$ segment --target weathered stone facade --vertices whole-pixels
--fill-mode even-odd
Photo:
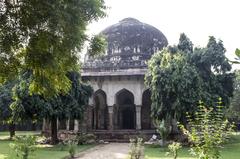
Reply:
[[[85,122],[83,123],[86,131],[99,131],[103,130],[108,131],[112,131],[133,130],[137,131],[144,130],[149,130],[153,128],[153,125],[150,116],[151,103],[150,96],[150,92],[144,84],[144,79],[147,69],[146,61],[151,58],[152,54],[160,50],[168,44],[166,37],[157,29],[149,25],[132,18],[127,18],[111,26],[100,33],[105,36],[108,43],[108,47],[105,56],[97,59],[93,59],[86,57],[82,74],[83,81],[90,83],[94,90],[94,93],[90,101],[88,110],[85,114]]]

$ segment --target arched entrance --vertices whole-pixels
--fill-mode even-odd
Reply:
[[[116,98],[117,112],[116,110],[117,118],[117,127],[120,129],[135,129],[135,122],[136,122],[135,118],[136,118],[135,114],[134,96],[131,92],[125,89],[123,89],[116,94]]]
[[[92,123],[92,128],[95,129],[107,129],[108,123],[108,108],[106,102],[106,95],[104,91],[100,90],[99,90],[95,92],[93,97],[94,103],[94,108],[92,112],[92,118],[93,116]]]
[[[151,129],[152,127],[151,112],[151,94],[149,89],[148,89],[144,91],[142,97],[142,103],[141,118],[141,128],[144,129]]]

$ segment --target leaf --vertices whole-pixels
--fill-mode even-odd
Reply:
[[[239,57],[237,58],[240,58],[240,49],[237,48],[235,51],[235,55]]]

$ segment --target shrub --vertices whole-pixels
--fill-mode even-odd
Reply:
[[[18,158],[19,157],[23,159],[28,159],[29,155],[35,151],[36,149],[36,136],[24,135],[22,136],[16,136],[15,139],[14,143],[10,144],[10,146],[16,153]]]
[[[173,157],[173,159],[177,159],[178,155],[178,150],[182,147],[180,143],[174,142],[172,144],[168,145],[169,152],[166,153],[166,155],[170,155],[170,153]]]
[[[80,133],[76,136],[76,140],[78,145],[87,144],[90,142],[88,141],[95,140],[96,140],[96,136],[93,134],[88,134]]]
[[[71,142],[69,139],[68,147],[68,151],[70,155],[71,158],[75,158],[74,157],[76,153],[76,150],[77,146],[76,142],[72,140]]]
[[[191,143],[191,148],[190,150],[192,155],[198,156],[199,159],[218,159],[221,155],[219,150],[223,143],[227,140],[229,136],[232,131],[232,125],[228,122],[229,121],[224,119],[223,110],[221,99],[219,99],[218,106],[217,105],[215,109],[212,108],[208,109],[204,106],[202,102],[200,102],[199,107],[193,119],[191,116],[187,115],[189,127],[187,130],[183,125],[180,125],[180,127],[184,133],[188,136],[188,138]]]
[[[129,156],[130,154],[130,159],[140,159],[140,158],[143,154],[143,140],[142,138],[138,138],[136,139],[130,139],[130,149]]]

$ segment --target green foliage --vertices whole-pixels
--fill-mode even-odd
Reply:
[[[160,120],[169,118],[171,119],[175,119],[179,121],[185,122],[186,120],[184,112],[188,112],[193,114],[196,110],[197,101],[201,99],[205,101],[207,105],[213,105],[212,101],[216,101],[218,97],[222,97],[224,103],[227,107],[229,99],[232,95],[233,89],[233,82],[234,74],[228,72],[231,70],[231,66],[225,56],[226,51],[221,41],[216,41],[214,37],[210,37],[207,46],[204,48],[197,48],[193,49],[193,44],[185,34],[181,34],[178,45],[163,49],[163,50],[153,55],[148,64],[148,72],[145,77],[145,83],[150,88],[152,104],[151,106],[152,118]]]
[[[12,97],[12,89],[17,82],[15,81],[10,81],[12,82],[8,82],[1,86],[0,87],[0,123],[5,124],[11,122],[11,113],[10,104],[13,102]]]
[[[0,2],[0,15],[1,19],[0,24],[0,83],[4,83],[10,79],[14,79],[22,70],[28,70],[32,72],[32,77],[29,85],[30,93],[45,95],[44,97],[52,96],[58,93],[63,92],[67,93],[71,87],[71,82],[67,76],[67,72],[78,70],[78,53],[81,52],[84,42],[88,39],[86,33],[86,26],[91,22],[105,16],[104,12],[106,8],[103,0],[81,0],[55,1],[37,0],[31,1],[27,0],[15,1],[4,0]],[[100,49],[98,47],[94,49]]]
[[[36,150],[36,136],[25,135],[21,136],[16,136],[15,140],[16,141],[9,146],[16,152],[18,158],[19,156],[22,159],[28,159],[31,154]]]
[[[152,114],[153,118],[160,120],[170,118],[175,118],[179,119],[183,117],[182,113],[187,111],[194,110],[193,104],[198,100],[199,96],[200,88],[201,84],[201,80],[197,72],[196,68],[191,65],[187,61],[187,59],[185,55],[179,53],[171,54],[166,48],[159,53],[155,54],[149,62],[148,65],[148,73],[145,79],[145,83],[149,86],[151,92],[152,108]]]
[[[177,159],[178,155],[179,148],[180,150],[182,147],[180,143],[174,142],[172,144],[168,145],[168,148],[170,152],[167,152],[166,155],[172,155],[173,157],[173,159]]]
[[[138,138],[136,139],[130,139],[130,149],[129,156],[130,154],[130,159],[140,159],[140,158],[143,154],[143,140],[142,138]]]
[[[234,88],[233,96],[230,101],[230,105],[226,112],[228,119],[234,120],[235,121],[239,121],[240,119],[240,71],[238,70],[236,71],[235,71]]]
[[[68,143],[68,151],[70,155],[71,158],[74,158],[75,154],[76,154],[77,144],[75,140],[69,140]]]
[[[237,48],[235,51],[235,55],[238,57],[234,58],[237,60],[235,61],[230,61],[234,64],[240,64],[240,49]]]
[[[98,35],[94,36],[91,40],[91,44],[90,47],[88,51],[89,56],[94,58],[99,57],[103,55],[104,55],[106,49],[107,43],[107,41],[106,41],[104,36],[102,35]]]
[[[183,33],[180,35],[179,42],[179,43],[177,47],[178,49],[185,53],[192,53],[193,51],[193,44],[187,36]]]
[[[10,108],[12,113],[11,115],[11,119],[16,122],[27,120],[29,119],[35,121],[38,119],[40,119],[44,116],[40,116],[42,111],[45,109],[46,105],[45,99],[42,97],[38,95],[34,94],[30,95],[29,92],[28,88],[30,84],[31,77],[31,73],[28,71],[20,75],[18,79],[18,83],[16,83],[12,90],[10,90],[12,93],[12,97],[11,95],[12,101]]]
[[[56,123],[57,118],[60,119],[66,119],[70,118],[77,119],[82,119],[85,108],[92,93],[92,89],[90,86],[82,84],[80,80],[80,75],[75,72],[70,72],[67,76],[71,82],[71,88],[68,93],[62,93],[55,96],[51,98],[45,98],[37,94],[30,95],[28,89],[32,75],[30,72],[26,72],[19,77],[20,83],[14,87],[13,96],[14,102],[10,105],[12,112],[12,121],[28,120],[26,119],[36,120],[43,119],[43,118],[51,120],[52,126],[52,142],[55,143],[57,142],[57,125],[52,123]]]
[[[77,144],[80,145],[87,144],[88,142],[88,141],[92,140],[96,140],[97,137],[93,134],[91,134],[79,133],[76,137]]]
[[[224,119],[223,110],[221,99],[220,98],[218,104],[216,107],[208,109],[204,106],[202,102],[199,103],[198,111],[196,112],[194,117],[192,117],[188,115],[188,126],[187,130],[183,125],[180,125],[180,127],[184,133],[184,134],[188,136],[189,140],[191,143],[191,148],[190,150],[192,154],[196,156],[200,159],[216,159],[220,158],[221,154],[220,153],[220,149],[223,143],[228,139],[233,127],[232,126],[228,121]]]
[[[84,112],[86,104],[87,104],[92,92],[92,88],[87,85],[81,84],[80,79],[80,75],[75,72],[68,73],[68,79],[72,82],[70,91],[67,94],[63,93],[51,98],[46,99],[41,96],[34,94],[30,95],[28,89],[29,84],[30,86],[31,73],[27,72],[20,76],[20,84],[15,86],[14,93],[13,97],[14,101],[11,105],[11,108],[13,112],[13,116],[14,120],[35,119],[35,120],[45,118],[50,118],[53,116],[60,118],[58,119],[63,119],[71,117],[75,119],[80,119],[83,117],[82,113]]]

